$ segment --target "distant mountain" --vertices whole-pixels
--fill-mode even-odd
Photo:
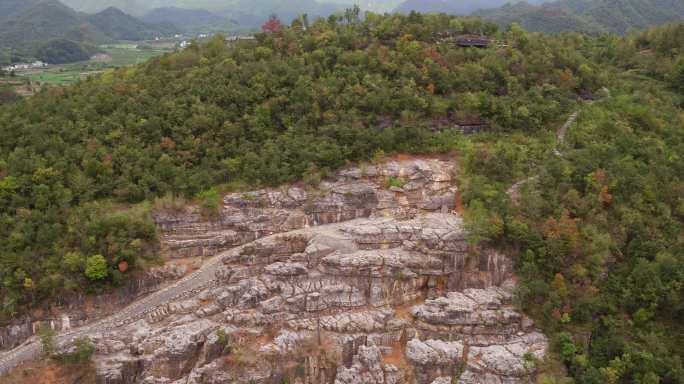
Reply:
[[[0,46],[17,46],[35,44],[58,38],[65,37],[75,40],[94,42],[101,42],[115,40],[141,40],[155,37],[161,34],[168,34],[173,33],[175,29],[159,25],[146,23],[115,8],[108,8],[98,13],[90,15],[77,12],[56,0],[44,0],[40,1],[24,0],[27,4],[17,7],[7,7],[8,11],[13,9],[11,19],[0,19]],[[3,7],[7,5],[3,2]]]
[[[93,52],[90,48],[68,39],[55,39],[46,43],[37,49],[36,53],[36,57],[42,61],[49,63],[60,64],[88,60]]]
[[[407,13],[414,11],[425,13],[443,13],[465,15],[471,14],[473,12],[481,9],[496,8],[504,5],[510,0],[406,0],[395,9],[396,12]],[[543,0],[537,0],[533,3],[541,3]]]
[[[85,22],[80,14],[56,0],[48,0],[46,1],[36,2],[29,7],[17,11],[12,18],[0,23],[0,45],[6,46],[17,47],[24,45],[37,43],[64,36],[69,30],[79,28]]]
[[[301,14],[306,13],[311,17],[322,16],[327,16],[332,13],[344,10],[354,4],[357,0],[334,0],[336,3],[329,3],[324,0],[319,1],[315,0],[62,0],[68,5],[79,11],[86,12],[98,12],[111,5],[132,15],[141,17],[146,16],[158,8],[179,8],[189,10],[205,10],[231,21],[236,21],[241,27],[258,27],[266,21],[270,15],[275,14],[287,23]],[[393,0],[366,0],[372,2],[384,3]]]
[[[354,4],[358,4],[361,9],[379,13],[391,12],[393,10],[402,3],[403,0],[325,0],[330,3],[342,4],[346,6],[349,6]]]
[[[140,0],[62,0],[66,5],[80,12],[91,13],[97,13],[111,7],[116,8],[128,14],[136,16],[141,16],[147,10],[152,9],[152,7],[147,5],[150,1]]]
[[[514,22],[518,23],[528,30],[556,33],[566,31],[607,32],[622,34],[632,28],[642,28],[684,18],[684,1],[680,0],[559,0],[537,6],[525,3],[508,4],[496,9],[485,10],[476,12],[479,16],[492,21],[504,27]]]
[[[574,11],[565,7],[560,7],[555,4],[544,4],[540,6],[532,5],[528,3],[520,3],[516,4],[507,4],[497,9],[483,10],[474,13],[483,18],[494,22],[505,28],[513,23],[517,23],[531,31],[543,31],[549,33],[558,33],[568,31],[580,31],[592,33],[604,31],[602,26],[594,23],[590,20],[581,16]]]
[[[200,29],[209,29],[229,26],[233,23],[226,18],[215,14],[207,10],[195,9],[188,9],[173,7],[165,7],[163,8],[157,8],[150,11],[143,16],[142,20],[150,24],[171,24],[177,26],[185,31]]]
[[[65,4],[78,11],[89,13],[97,13],[109,7],[114,7],[120,9],[126,13],[137,17],[141,17],[156,9],[163,8],[201,9],[213,12],[220,10],[224,10],[233,6],[238,0],[62,0]]]
[[[17,51],[23,56],[35,56],[39,50],[45,57],[55,57],[64,52],[65,57],[83,57],[83,52],[92,52],[92,47],[82,46],[83,50],[79,53],[72,43],[82,44],[99,43],[121,40],[142,40],[161,35],[174,33],[175,28],[146,23],[112,7],[92,15],[77,12],[57,0],[0,0],[0,9],[12,16],[0,18],[0,48],[11,48]]]
[[[304,13],[308,14],[310,19],[320,16],[326,17],[331,14],[342,11],[350,6],[342,4],[336,4],[319,2],[314,0],[290,0],[286,1],[276,0],[238,0],[233,7],[228,8],[220,14],[236,22],[242,26],[250,26],[257,27],[263,24],[267,20],[270,15],[277,15],[283,22],[287,23]]]
[[[5,21],[14,18],[19,14],[27,10],[37,4],[41,0],[0,0],[0,23]]]
[[[153,25],[144,22],[123,12],[116,8],[110,7],[100,12],[93,15],[86,16],[85,20],[111,39],[118,40],[132,40],[134,41],[150,39],[161,34],[168,35],[173,33],[177,30],[166,25],[158,24]]]

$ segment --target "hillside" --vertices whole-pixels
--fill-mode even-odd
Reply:
[[[88,12],[98,12],[107,7],[115,7],[133,15],[142,17],[155,9],[162,8],[174,8],[198,10],[205,10],[225,18],[243,28],[248,27],[257,28],[265,22],[271,14],[275,14],[283,20],[291,20],[302,14],[307,13],[312,19],[317,16],[326,17],[334,12],[342,11],[354,2],[352,1],[344,3],[328,3],[324,1],[308,0],[226,0],[153,0],[149,1],[127,0],[65,0],[66,4],[79,11]]]
[[[38,2],[31,6],[18,11],[13,18],[6,20],[0,24],[0,45],[12,47],[20,47],[62,36],[72,29],[80,28],[85,23],[81,15],[56,0],[47,0]]]
[[[56,0],[41,0],[22,3],[3,3],[4,9],[13,16],[5,19],[0,18],[0,48],[11,48],[21,56],[35,56],[36,52],[51,41],[57,39],[67,39],[82,45],[81,50],[86,51],[92,51],[91,47],[84,45],[124,40],[142,40],[175,33],[176,27],[153,24],[147,24],[114,8],[109,8],[98,13],[90,15],[77,12]]]
[[[0,2],[0,23],[14,18],[19,14],[34,6],[36,4],[42,0],[4,0]]]
[[[512,383],[526,383],[530,372],[540,372],[540,383],[684,383],[684,163],[684,24],[673,24],[628,37],[530,33],[518,27],[503,32],[477,18],[458,18],[443,14],[373,15],[360,19],[351,14],[344,23],[333,18],[313,21],[306,30],[296,23],[230,46],[220,37],[135,67],[112,70],[69,87],[48,89],[25,101],[0,107],[0,240],[1,317],[8,323],[38,308],[89,292],[110,292],[162,259],[159,222],[177,236],[164,250],[209,245],[230,246],[275,232],[270,225],[308,227],[384,207],[398,216],[339,232],[324,231],[318,238],[329,243],[310,248],[302,232],[250,245],[209,260],[209,266],[116,315],[99,336],[104,354],[149,355],[161,374],[188,375],[185,363],[202,364],[206,356],[227,357],[206,369],[283,366],[277,355],[301,341],[296,334],[278,334],[281,319],[310,337],[320,330],[359,329],[369,337],[337,343],[369,352],[346,365],[340,380],[375,372],[380,384],[397,371],[379,367],[381,343],[387,360],[401,365],[405,354],[393,355],[394,347],[409,345],[417,384],[451,381],[442,372],[478,374],[493,367]],[[531,317],[544,334],[533,339],[550,346],[543,362],[520,342],[485,351],[480,339],[463,346],[461,335],[477,336],[483,321],[511,331],[501,337],[516,337],[529,322],[518,310]],[[454,281],[465,275],[465,262],[516,273],[515,299],[503,290],[461,292]],[[394,166],[378,172],[386,155],[406,156],[436,154],[457,164],[458,170],[433,177],[425,159],[411,173]],[[229,349],[227,335],[214,334],[208,354],[195,353],[213,329],[201,314],[227,327],[252,327],[237,338],[255,340],[255,349]],[[299,293],[311,284],[332,308],[362,302],[364,312],[341,323]],[[220,276],[208,294],[149,314],[147,304],[178,296],[178,286],[193,294]],[[497,43],[483,49],[458,47],[455,37],[486,30]],[[350,178],[376,178],[355,188],[345,181],[320,183],[351,162],[359,166],[340,175]],[[428,301],[395,316],[382,311],[407,296]],[[450,208],[463,216],[463,232],[449,233],[460,224],[432,220],[418,208],[453,218]],[[454,193],[435,198],[417,182],[428,178]],[[333,270],[355,281],[326,280],[324,286],[315,278]],[[178,332],[169,333],[168,311],[184,314],[170,319],[187,321]],[[131,341],[137,328],[146,335],[168,335],[136,344]],[[296,375],[310,359],[286,363]],[[431,334],[440,353],[420,343]],[[474,121],[484,133],[462,134]],[[320,340],[304,356],[323,354]],[[464,352],[473,353],[470,366],[460,364]],[[311,219],[289,215],[288,209],[302,210]],[[444,263],[459,251],[464,263]],[[381,203],[398,200],[407,212]],[[276,381],[296,382],[286,371]],[[396,335],[376,337],[391,326]],[[511,265],[499,263],[494,255],[504,255]],[[198,308],[205,301],[220,303],[211,308]],[[149,365],[134,363],[125,367],[149,369]],[[436,372],[431,363],[444,356]],[[256,213],[254,222],[240,212]],[[183,216],[187,201],[195,207]],[[371,308],[365,299],[382,301]],[[224,383],[235,378],[217,376]]]
[[[234,5],[221,11],[220,14],[235,22],[239,25],[244,27],[246,26],[259,27],[267,20],[270,15],[276,15],[283,20],[292,20],[303,14],[307,14],[311,20],[319,16],[326,17],[333,13],[344,11],[346,5],[325,3],[314,0],[293,0],[285,2],[276,0],[238,0]]]
[[[174,7],[155,8],[147,13],[141,19],[149,24],[168,24],[177,26],[185,31],[219,28],[229,28],[233,25],[229,20],[225,18],[208,11],[199,9],[186,9]]]
[[[478,0],[406,0],[395,8],[395,12],[408,13],[412,11],[427,13],[425,12],[445,13],[461,15],[468,15],[478,10],[500,7],[508,3],[509,0],[488,0],[484,1]],[[544,0],[533,0],[532,3],[540,3]]]
[[[361,9],[377,13],[381,13],[390,12],[403,2],[402,0],[367,0],[354,2],[349,0],[327,0],[326,2],[332,3],[341,4],[348,7],[353,4],[357,4]]]
[[[514,22],[518,23],[529,30],[555,33],[565,31],[608,32],[623,34],[631,29],[636,29],[678,20],[684,18],[684,3],[678,0],[560,0],[535,6],[526,3],[508,4],[500,8],[476,12],[476,14],[503,26],[507,26]]]
[[[509,3],[498,9],[482,10],[475,12],[475,15],[481,16],[485,19],[495,22],[503,28],[507,27],[513,23],[518,23],[526,29],[533,31],[543,31],[549,33],[556,33],[568,31],[581,31],[591,33],[602,32],[604,28],[588,19],[583,18],[572,10],[565,7],[558,7],[554,4],[544,4],[539,6],[535,6],[524,2],[513,4]]]
[[[111,7],[119,9],[128,14],[136,16],[142,16],[145,12],[154,8],[150,5],[151,1],[135,0],[63,0],[63,3],[77,11],[92,14],[100,12]]]
[[[555,33],[567,31],[580,31],[592,33],[607,32],[622,34],[631,29],[636,29],[684,19],[684,2],[677,0],[559,0],[548,2],[542,0],[532,1],[510,2],[505,0],[475,1],[440,0],[407,0],[396,8],[397,12],[407,13],[413,10],[420,12],[442,12],[462,15],[473,14],[494,22],[504,28],[515,22],[529,30]]]
[[[126,40],[137,41],[154,38],[155,36],[166,35],[170,35],[178,31],[175,27],[169,27],[159,24],[146,23],[134,17],[127,14],[116,8],[111,7],[95,14],[86,16],[85,20],[103,34],[109,38],[115,40]]]
[[[73,41],[65,39],[53,39],[39,46],[36,52],[36,57],[40,60],[47,63],[59,64],[75,62],[88,60],[96,51],[96,48],[83,46],[83,45]]]

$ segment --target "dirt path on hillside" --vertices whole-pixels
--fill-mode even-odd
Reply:
[[[218,254],[210,259],[196,271],[178,281],[131,304],[116,314],[79,328],[58,334],[55,338],[56,346],[61,347],[72,344],[77,339],[88,336],[94,333],[109,331],[137,321],[147,316],[166,304],[187,296],[196,294],[216,283],[216,272],[223,263],[223,257],[233,249]],[[41,354],[42,347],[39,338],[34,335],[20,346],[0,355],[0,375],[4,375],[22,363],[35,359]],[[329,236],[339,236],[337,229],[361,219],[296,230],[288,232],[279,233],[259,239],[260,241],[287,235],[294,235],[306,231]]]
[[[569,129],[576,121],[581,111],[580,108],[572,113],[560,127],[556,130],[556,147],[554,150],[554,156],[562,157],[563,155],[560,149],[565,142],[565,138]],[[519,181],[513,184],[506,192],[513,202],[517,203],[520,198],[520,189],[526,184],[538,178],[539,177],[535,175]]]

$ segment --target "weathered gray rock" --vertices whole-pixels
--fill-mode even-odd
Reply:
[[[306,274],[308,271],[307,266],[304,264],[296,262],[277,262],[267,266],[265,269],[266,273],[276,276],[281,277],[289,277],[301,275]]]
[[[412,339],[407,345],[406,354],[407,358],[416,364],[426,366],[456,366],[462,358],[464,347],[462,342],[446,342],[439,340],[430,340],[422,341],[418,339]]]
[[[536,374],[532,357],[542,359],[548,345],[545,337],[535,331],[533,323],[512,306],[512,263],[501,253],[469,247],[462,219],[452,212],[458,191],[454,184],[455,164],[443,160],[396,161],[340,171],[333,179],[322,182],[318,190],[289,187],[226,195],[218,219],[205,221],[196,208],[155,216],[162,233],[163,254],[171,258],[191,258],[190,265],[205,263],[195,274],[182,271],[192,289],[171,289],[155,300],[135,323],[92,333],[97,346],[98,380],[115,383],[180,384],[236,382],[318,384],[403,384],[408,377],[417,384],[523,383]],[[403,186],[388,187],[388,177],[396,178]],[[191,283],[196,278],[205,280],[202,285]]]
[[[452,384],[452,377],[444,376],[443,377],[439,377],[433,380],[431,384]]]
[[[306,343],[311,340],[312,334],[304,332],[295,332],[287,330],[283,330],[271,343],[262,346],[259,350],[260,353],[283,355],[294,352],[301,348]]]
[[[334,384],[395,384],[403,382],[401,373],[394,366],[387,364],[383,364],[380,351],[377,347],[373,346],[369,347],[361,346],[358,351],[358,353],[353,359],[351,367],[339,367]]]
[[[144,362],[138,358],[119,356],[115,359],[107,360],[98,360],[98,363],[96,367],[96,379],[98,384],[124,384],[135,383],[140,380],[140,376],[144,368]]]
[[[547,342],[545,337],[539,333],[534,332],[520,337],[513,338],[510,342],[506,344],[485,346],[481,347],[475,346],[471,347],[469,351],[468,362],[468,369],[474,372],[487,372],[502,377],[508,377],[521,378],[533,374],[534,370],[534,361],[530,359],[542,359],[547,348]]]
[[[288,187],[230,194],[224,197],[224,206],[217,221],[204,221],[197,208],[190,208],[180,212],[155,213],[155,220],[164,233],[162,250],[171,257],[181,257],[211,256],[223,250],[275,233],[291,231],[313,225],[322,225],[387,213],[397,217],[412,217],[419,211],[440,211],[453,209],[455,189],[453,185],[454,163],[437,160],[408,160],[389,162],[379,166],[371,166],[347,169],[337,173],[334,180],[322,183],[320,191],[310,193],[299,187]],[[404,188],[384,189],[388,177],[406,181]]]
[[[487,289],[468,289],[461,292],[450,292],[445,296],[432,300],[428,300],[422,305],[417,306],[412,309],[413,316],[428,324],[450,326],[495,326],[503,324],[520,323],[522,319],[521,315],[509,307],[503,307],[503,303],[510,302],[511,294],[498,287],[491,287]]]
[[[166,329],[161,332],[150,337],[142,342],[142,348],[146,354],[152,354],[150,371],[162,373],[162,376],[175,380],[180,378],[185,374],[189,373],[199,355],[208,335],[217,328],[217,324],[207,319],[202,319]]]
[[[396,330],[401,329],[407,325],[407,322],[400,319],[396,319],[394,311],[387,309],[381,310],[373,310],[347,313],[343,313],[327,316],[318,317],[314,319],[299,319],[289,320],[288,325],[294,329],[314,331],[319,329],[343,334],[368,333]]]
[[[185,314],[192,313],[199,309],[200,305],[200,301],[196,298],[192,298],[187,300],[179,302],[172,303],[169,305],[169,309],[172,313]]]

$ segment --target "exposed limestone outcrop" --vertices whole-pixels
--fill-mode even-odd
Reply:
[[[404,382],[403,373],[394,366],[390,364],[383,364],[380,349],[375,346],[360,346],[357,355],[354,355],[352,364],[349,368],[342,366],[338,371],[335,380],[335,384],[399,384]]]
[[[463,357],[464,344],[461,341],[447,342],[440,340],[429,339],[424,341],[416,338],[407,343],[406,355],[409,360],[419,366],[443,366],[449,368],[456,368]]]
[[[86,324],[94,319],[105,317],[114,313],[120,308],[140,297],[155,291],[167,283],[178,279],[188,272],[188,266],[171,263],[163,266],[154,267],[132,278],[112,293],[88,297],[84,295],[76,295],[58,298],[55,302],[44,304],[41,311],[16,319],[0,329],[0,351],[12,348],[22,343],[35,334],[41,327],[46,326],[56,331],[65,331]]]
[[[155,218],[164,235],[162,242],[164,254],[171,257],[210,256],[227,249],[250,242],[267,235],[286,232],[307,227],[341,222],[369,216],[413,217],[420,211],[450,210],[454,207],[456,188],[452,182],[456,167],[453,163],[431,159],[390,162],[382,165],[373,165],[345,170],[338,173],[334,181],[324,182],[314,191],[295,186],[261,190],[247,193],[235,193],[225,196],[223,208],[217,220],[204,220],[197,209],[179,213],[157,214]],[[402,188],[386,188],[390,179],[404,184]]]
[[[535,360],[544,357],[548,340],[534,329],[532,322],[513,307],[512,293],[514,288],[511,261],[495,251],[469,247],[461,218],[453,212],[457,188],[454,182],[455,167],[453,163],[433,159],[400,161],[340,171],[333,181],[324,182],[316,190],[295,187],[226,195],[219,219],[206,222],[196,210],[155,217],[163,233],[163,249],[168,258],[210,257],[211,269],[200,269],[196,285],[191,278],[177,286],[190,292],[164,292],[149,301],[153,307],[129,309],[136,321],[119,321],[113,327],[93,328],[90,336],[97,346],[96,361],[100,383],[190,384],[234,382],[320,384],[528,383],[535,378]]]

